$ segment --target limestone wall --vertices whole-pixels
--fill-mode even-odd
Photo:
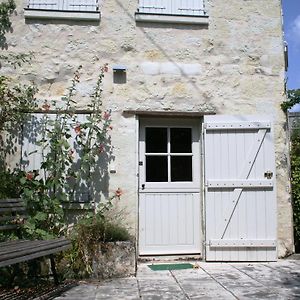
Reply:
[[[110,68],[105,77],[104,88],[104,105],[112,110],[113,123],[112,138],[114,149],[116,174],[110,174],[110,191],[120,187],[125,192],[120,204],[128,208],[130,223],[134,231],[136,227],[137,205],[136,148],[136,124],[134,116],[125,116],[121,113],[125,110],[193,111],[212,112],[219,114],[268,114],[273,116],[275,125],[277,168],[278,219],[279,255],[292,251],[292,217],[289,191],[287,162],[288,150],[285,129],[285,118],[280,109],[280,104],[284,99],[284,67],[281,12],[280,0],[263,1],[259,0],[209,0],[209,27],[175,24],[144,24],[135,22],[134,15],[138,4],[138,0],[108,0],[101,3],[101,19],[100,24],[66,21],[25,21],[22,1],[18,0],[17,15],[13,17],[13,33],[7,35],[8,49],[11,51],[34,52],[34,59],[32,65],[22,67],[22,76],[37,83],[39,87],[38,99],[59,100],[68,85],[74,71],[79,64],[83,66],[81,81],[78,87],[78,108],[85,108],[94,80],[102,64],[107,62]],[[125,85],[113,83],[113,73],[111,68],[115,63],[127,66],[127,76]],[[6,68],[2,68],[1,72],[15,72]]]

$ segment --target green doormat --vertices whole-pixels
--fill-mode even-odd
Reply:
[[[189,263],[179,263],[177,264],[156,264],[148,265],[149,268],[154,271],[172,270],[193,269],[193,265]]]

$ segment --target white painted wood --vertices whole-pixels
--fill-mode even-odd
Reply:
[[[139,200],[139,255],[146,255],[179,254],[200,254],[200,193],[141,193]]]
[[[74,11],[78,11],[89,12],[98,11],[99,7],[98,0],[45,0],[28,0],[27,3],[27,8],[31,9],[46,10],[53,10]]]
[[[214,240],[213,239],[209,241],[209,246],[212,247],[234,247],[232,248],[239,247],[251,247],[255,248],[258,247],[262,248],[261,247],[265,248],[266,247],[271,248],[275,248],[276,246],[276,240],[266,240],[260,239],[252,240],[246,239],[248,240],[239,239],[241,240],[233,240],[229,239],[225,240],[224,239]]]
[[[225,180],[209,179],[211,180],[207,180],[207,187],[210,188],[230,188],[234,187],[235,188],[239,187],[246,188],[254,188],[273,187],[274,183],[273,184],[273,180],[263,180],[265,179],[260,180],[238,179]]]
[[[276,241],[276,208],[275,185],[275,166],[273,138],[271,123],[267,116],[221,116],[208,116],[204,118],[204,129],[205,185],[206,250],[206,260],[211,261],[269,261],[276,260],[276,246],[268,244],[260,245],[261,241]],[[224,242],[226,246],[215,246],[215,240]],[[235,241],[235,245],[226,244],[228,240]],[[226,128],[219,126],[226,123]],[[271,174],[271,178],[267,177]]]
[[[22,152],[21,163],[25,170],[26,171],[31,171],[35,170],[40,172],[41,163],[43,162],[43,157],[47,155],[47,149],[43,149],[40,143],[44,136],[46,132],[45,123],[47,119],[54,120],[56,115],[33,114],[32,114],[23,126],[23,131]],[[44,176],[44,174],[40,174],[40,178]]]
[[[233,122],[229,123],[225,122],[215,123],[205,123],[204,126],[205,129],[212,129],[210,130],[216,129],[220,130],[225,129],[223,130],[234,129],[254,129],[252,128],[261,129],[271,128],[271,123],[269,122],[249,122],[243,121],[245,122]]]
[[[199,122],[190,120],[166,120],[140,119],[139,149],[139,246],[139,255],[157,255],[180,254],[198,254],[202,253],[201,245],[202,239],[201,233],[200,202],[200,145]],[[145,157],[149,154],[145,152],[146,147],[145,142],[145,131],[147,127],[163,127],[168,129],[168,137],[170,128],[174,127],[192,128],[192,153],[187,155],[191,155],[193,163],[193,178],[191,182],[170,182],[170,175],[167,182],[146,182],[145,167]],[[162,154],[168,155],[169,162],[172,155],[169,142],[167,152]],[[183,153],[176,153],[176,155],[183,155]]]
[[[161,190],[172,191],[198,191],[200,190],[200,165],[199,161],[200,153],[199,138],[200,140],[199,127],[199,122],[195,120],[179,120],[173,121],[160,119],[155,122],[151,119],[143,119],[140,123],[139,149],[140,153],[140,157],[139,161],[141,164],[139,171],[139,175],[140,183],[139,188],[144,192],[150,192],[153,190],[161,192]],[[170,180],[167,182],[146,182],[146,176],[145,171],[146,161],[145,128],[147,127],[161,127],[170,128],[174,127],[179,128],[181,127],[186,128],[192,128],[192,150],[193,172],[193,181],[189,182],[171,182]],[[171,154],[169,150],[165,153],[154,153],[150,155],[154,156],[163,154],[170,156]],[[184,155],[177,152],[176,155]],[[186,156],[191,155],[189,154],[183,154]],[[144,185],[142,189],[142,184]]]
[[[197,16],[201,16],[205,15],[204,0],[148,0],[139,0],[139,13],[160,14],[176,15]]]

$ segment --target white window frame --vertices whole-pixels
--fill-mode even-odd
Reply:
[[[34,1],[30,0],[26,0],[26,6],[24,9],[24,13],[25,19],[58,19],[71,20],[94,21],[99,21],[100,19],[99,0],[94,0],[95,5],[87,4],[82,0],[82,4],[78,3],[79,10],[77,9],[75,4],[69,6],[64,4],[64,0],[36,0]],[[87,7],[91,6],[90,10],[85,8],[81,10],[80,6]],[[71,9],[70,7],[74,6],[74,9]]]
[[[139,152],[140,153],[139,162],[140,192],[148,192],[152,190],[156,190],[161,189],[164,191],[171,190],[169,191],[184,190],[193,190],[199,193],[200,185],[200,145],[199,120],[175,119],[166,120],[162,119],[142,119],[140,122],[140,129]],[[192,181],[156,182],[146,182],[146,156],[145,129],[149,127],[166,128],[192,128],[192,152],[190,155],[192,158]],[[168,153],[162,154],[170,157],[171,153],[168,148]],[[181,155],[178,153],[176,153],[176,155]],[[168,174],[170,171],[168,169]],[[170,168],[170,165],[167,166]],[[188,155],[190,154],[184,153]]]
[[[148,22],[169,23],[173,23],[203,25],[208,25],[208,0],[198,0],[203,1],[202,8],[194,7],[182,6],[176,13],[166,5],[152,5],[148,6],[143,4],[143,0],[139,0],[139,6],[137,11],[135,14],[135,20],[138,22]],[[160,3],[164,3],[161,0]],[[165,3],[169,5],[169,2]]]

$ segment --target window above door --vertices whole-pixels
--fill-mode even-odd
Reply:
[[[26,19],[32,18],[41,19],[65,19],[76,20],[99,21],[100,17],[99,5],[98,0],[34,0],[28,0],[24,9],[24,14]]]
[[[206,4],[207,0],[143,0],[139,0],[138,10],[135,15],[136,21],[145,22],[173,23],[192,24],[197,24],[208,25],[208,20],[207,6]]]

